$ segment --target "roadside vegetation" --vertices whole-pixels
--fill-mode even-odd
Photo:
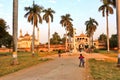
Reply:
[[[49,58],[43,58],[43,57],[56,54],[58,52],[53,51],[55,52],[48,52],[50,53],[46,52],[41,52],[34,55],[36,56],[32,57],[32,53],[26,52],[18,52],[18,58],[19,64],[17,65],[11,65],[11,64],[13,58],[12,57],[12,53],[0,53],[0,76],[1,76],[11,73],[15,72],[24,68],[27,68],[34,65],[44,62],[49,60],[53,60]]]
[[[120,68],[118,68],[116,62],[105,60],[100,60],[90,59],[89,62],[90,72],[93,77],[94,80],[119,80],[120,78],[119,73],[120,75]]]
[[[117,66],[117,62],[113,60],[107,60],[109,59],[102,60],[90,59],[89,62],[90,73],[93,77],[94,80],[119,80],[120,78],[119,73],[120,75],[120,68],[118,67]],[[94,50],[98,52],[96,53],[99,53],[109,57],[116,58],[117,58],[118,54],[117,50],[110,50],[108,53],[107,50]]]
[[[111,50],[108,52],[105,50],[100,50],[96,49],[92,52],[94,53],[98,53],[102,54],[106,56],[117,58],[118,56],[118,51],[116,50]]]

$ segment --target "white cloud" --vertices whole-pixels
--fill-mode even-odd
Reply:
[[[56,3],[56,0],[49,0],[50,3]]]

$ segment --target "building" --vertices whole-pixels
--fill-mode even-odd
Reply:
[[[77,51],[78,50],[82,50],[86,48],[84,47],[87,47],[89,44],[89,37],[86,36],[88,35],[81,33],[83,34],[81,34],[77,36],[75,36],[76,46]]]
[[[29,35],[27,32],[23,37],[22,30],[20,30],[20,35],[18,39],[18,47],[19,51],[21,49],[29,49],[30,50],[31,49],[32,35]],[[34,43],[35,46],[39,45],[39,37],[37,40],[35,37],[35,43],[34,41],[35,45]],[[38,32],[38,34],[39,34],[39,33]]]
[[[78,51],[84,50],[85,49],[89,47],[90,41],[89,37],[87,37],[87,35],[83,33],[79,34],[81,35],[75,36],[75,39],[75,43],[73,43],[74,41],[70,42],[69,41],[68,39],[68,47],[66,48],[71,49],[73,49],[74,48],[73,45],[75,44],[75,49]],[[105,48],[105,43],[102,42],[102,43],[97,40],[94,40],[93,42],[93,46],[97,49],[100,49],[103,48],[101,49]],[[74,39],[73,38],[73,40],[74,40]],[[72,48],[71,47],[72,45]]]

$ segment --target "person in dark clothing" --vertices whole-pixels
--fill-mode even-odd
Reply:
[[[79,67],[84,67],[84,62],[85,64],[84,58],[85,57],[81,55],[83,54],[80,54],[79,59],[80,60]]]
[[[58,56],[61,57],[61,50],[59,48],[58,52]]]

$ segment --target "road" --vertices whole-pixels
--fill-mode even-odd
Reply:
[[[63,56],[59,58],[58,56],[54,57],[54,60],[49,61],[44,63],[33,66],[29,68],[24,69],[14,73],[1,77],[0,80],[88,80],[90,79],[86,79],[90,77],[88,76],[86,66],[84,68],[82,67],[78,67],[79,63],[79,59],[78,58],[79,54],[75,55],[70,55],[66,54],[68,55],[64,54],[66,55],[61,55]]]
[[[67,54],[69,53],[66,53],[62,55],[63,56],[59,58],[58,56],[54,56],[50,57],[54,59],[52,60],[47,62],[41,63],[37,65],[33,66],[29,68],[24,69],[14,73],[1,77],[0,80],[92,80],[90,76],[88,71],[89,71],[87,63],[87,59],[90,58],[96,58],[100,59],[109,58],[100,54],[90,54],[82,53],[85,57],[86,60],[85,67],[79,67],[78,64],[79,66],[79,61],[78,57],[80,53],[69,55]]]

